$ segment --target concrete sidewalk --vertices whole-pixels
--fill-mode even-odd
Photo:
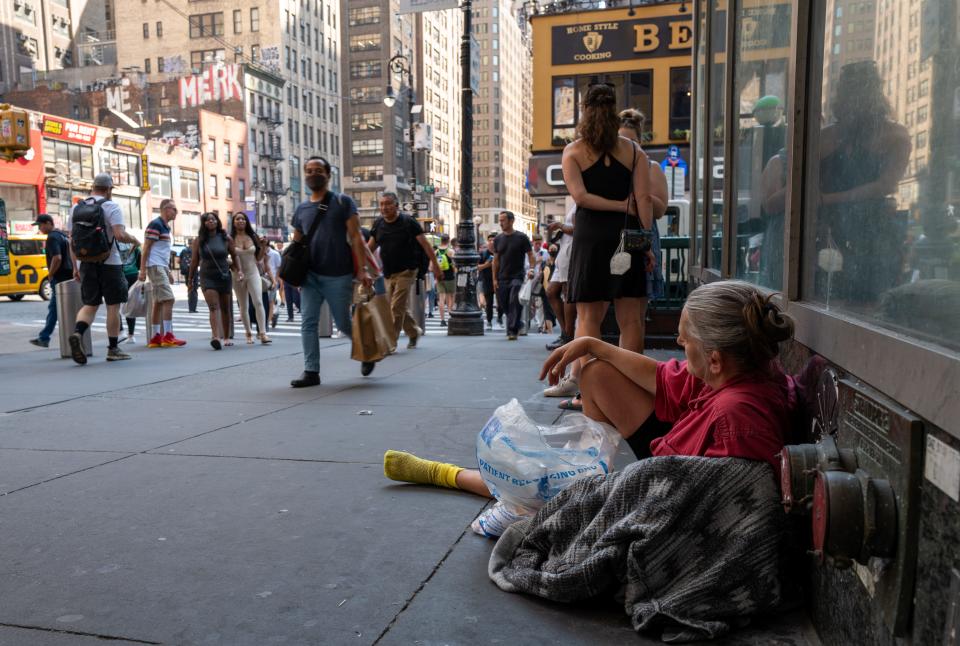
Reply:
[[[86,368],[58,358],[57,351],[5,354],[0,365],[0,554],[5,566],[0,591],[0,644],[37,645],[93,644],[106,637],[121,643],[206,644],[567,644],[647,642],[634,634],[622,609],[612,602],[574,608],[499,591],[485,575],[492,542],[472,534],[468,526],[487,501],[458,492],[392,483],[382,476],[382,453],[391,447],[469,466],[475,464],[474,437],[497,405],[517,396],[535,418],[549,423],[557,417],[556,400],[542,399],[536,376],[548,337],[532,336],[508,343],[500,334],[465,339],[429,335],[415,351],[402,351],[380,363],[371,378],[362,379],[345,340],[322,340],[322,387],[294,391],[287,384],[302,368],[298,339],[283,337],[266,347],[241,345],[214,353],[197,332],[186,348],[162,350],[133,349],[134,361],[106,365],[102,345]],[[723,644],[804,644],[805,620],[792,614],[777,621],[778,627],[743,630]]]

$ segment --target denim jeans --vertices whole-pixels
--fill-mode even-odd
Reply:
[[[335,323],[342,334],[350,338],[352,331],[350,309],[353,292],[353,276],[349,274],[341,276],[323,276],[310,271],[300,291],[301,307],[301,338],[304,355],[304,371],[319,372],[320,354],[319,348],[318,325],[321,308],[324,302],[328,303]]]
[[[39,340],[49,343],[52,334],[58,320],[57,311],[56,290],[55,292],[56,281],[50,278],[51,297],[48,306],[48,311],[46,317],[45,325],[38,335]]]
[[[288,319],[292,320],[294,316],[294,307],[295,305],[298,312],[301,310],[300,294],[300,289],[284,283],[284,296],[286,304]]]
[[[508,334],[518,334],[522,324],[523,310],[519,298],[520,290],[524,282],[522,278],[517,278],[513,279],[498,280],[497,298],[507,316],[506,326]]]

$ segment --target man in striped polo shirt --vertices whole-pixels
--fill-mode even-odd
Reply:
[[[185,346],[186,341],[176,338],[172,330],[172,315],[175,298],[171,285],[171,277],[169,266],[172,242],[172,235],[170,224],[176,217],[178,211],[173,199],[164,199],[160,206],[160,215],[149,223],[145,231],[145,240],[142,254],[139,280],[143,281],[148,278],[153,288],[153,310],[147,313],[152,328],[148,348]]]

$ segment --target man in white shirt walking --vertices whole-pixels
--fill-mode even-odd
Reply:
[[[118,348],[118,339],[121,328],[120,305],[127,300],[127,283],[122,270],[122,264],[117,242],[126,242],[139,247],[140,242],[125,230],[123,214],[119,206],[111,200],[113,184],[110,174],[102,173],[95,177],[91,196],[75,204],[70,213],[71,244],[78,263],[74,278],[80,283],[82,306],[78,313],[74,333],[70,335],[69,342],[72,358],[79,365],[87,364],[87,357],[82,345],[83,334],[88,330],[102,301],[108,306],[106,320],[109,343],[106,361],[130,360],[130,356]]]

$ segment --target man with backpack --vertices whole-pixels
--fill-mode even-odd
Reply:
[[[94,178],[92,195],[74,204],[69,217],[72,249],[79,264],[73,277],[80,283],[82,306],[78,314],[74,333],[68,337],[72,359],[79,365],[87,364],[87,357],[82,345],[82,337],[93,321],[102,301],[107,305],[107,330],[109,342],[106,360],[111,361],[129,360],[131,356],[118,349],[118,339],[121,328],[120,305],[127,300],[127,282],[123,273],[121,256],[116,242],[126,242],[139,247],[140,242],[125,230],[123,214],[119,206],[111,200],[113,185],[112,176],[103,172]]]
[[[57,323],[57,306],[55,285],[61,282],[73,279],[73,265],[69,248],[69,241],[66,235],[56,227],[52,216],[45,214],[39,214],[33,224],[39,228],[40,233],[46,234],[45,251],[51,293],[45,325],[36,338],[29,340],[31,344],[44,348],[48,347],[52,333]]]
[[[441,235],[440,245],[436,250],[435,255],[443,277],[438,277],[437,282],[439,297],[440,325],[446,328],[446,312],[453,310],[456,290],[456,269],[453,258],[454,254],[453,249],[449,247],[450,235],[445,233]]]
[[[431,245],[427,241],[422,228],[415,218],[399,212],[399,204],[397,194],[384,191],[379,202],[381,216],[373,225],[368,246],[373,253],[379,248],[394,327],[393,346],[397,343],[401,329],[407,334],[409,348],[415,348],[424,331],[416,325],[413,315],[408,311],[410,289],[416,284],[421,259],[425,254],[430,267],[438,281],[442,278],[442,271]]]

